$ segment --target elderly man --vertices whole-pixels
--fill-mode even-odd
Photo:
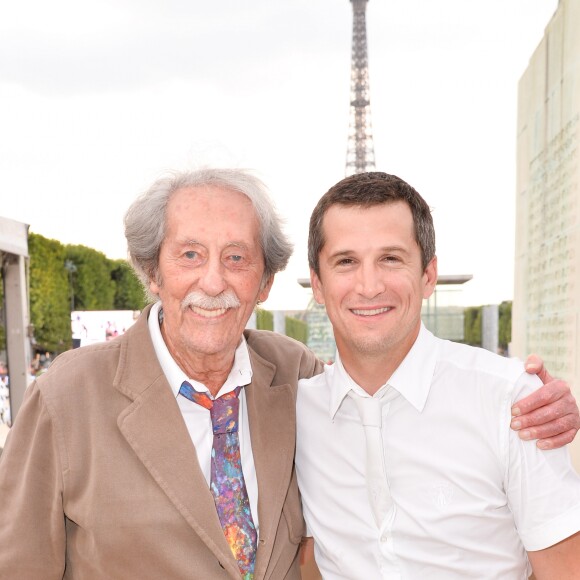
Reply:
[[[275,273],[285,268],[291,249],[262,184],[247,172],[235,170],[203,170],[160,180],[130,207],[125,222],[130,256],[147,289],[158,299],[127,333],[115,340],[65,353],[30,387],[0,462],[0,577],[32,580],[77,579],[296,579],[300,577],[297,554],[304,527],[293,463],[295,444],[295,399],[298,379],[321,373],[322,365],[298,342],[272,333],[243,330],[256,304],[267,298]],[[556,403],[547,413],[557,416],[571,410]],[[568,391],[555,383],[548,390],[561,396]]]
[[[275,273],[284,268],[292,251],[262,184],[252,176],[237,170],[207,170],[161,180],[131,206],[126,217],[126,231],[131,259],[152,293],[160,298],[122,338],[65,353],[32,385],[10,435],[0,465],[0,577],[30,580],[65,578],[128,579],[300,578],[297,553],[303,533],[303,522],[293,466],[295,439],[295,393],[298,378],[320,372],[320,362],[297,342],[272,333],[243,331],[256,303],[267,298]]]
[[[512,405],[538,387],[538,379],[525,373],[522,364],[488,352],[436,338],[421,324],[421,302],[432,294],[437,280],[434,227],[428,205],[414,189],[397,177],[379,172],[352,176],[332,187],[320,200],[310,220],[309,258],[314,296],[326,309],[333,326],[338,352],[337,362],[320,375],[299,381],[296,466],[307,526],[315,541],[317,562],[325,579],[434,579],[495,578],[519,580],[529,576],[528,558],[538,579],[580,578],[580,478],[572,469],[565,448],[546,452],[519,438],[509,427]]]

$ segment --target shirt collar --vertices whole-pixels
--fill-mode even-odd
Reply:
[[[436,365],[438,345],[435,337],[421,324],[417,339],[404,359],[385,385],[381,387],[374,396],[381,397],[390,386],[400,394],[415,408],[421,413],[426,403]],[[350,376],[343,365],[338,351],[332,372],[329,377],[330,389],[330,405],[329,409],[331,420],[335,416],[344,399],[351,390],[362,397],[370,397]]]
[[[149,331],[158,360],[176,398],[181,385],[186,379],[199,392],[209,392],[203,384],[189,378],[178,365],[171,355],[165,343],[160,329],[159,314],[162,306],[159,300],[152,307],[149,313],[148,322]],[[228,377],[215,398],[233,390],[238,386],[244,386],[250,383],[252,378],[252,371],[247,343],[243,335],[235,352],[233,365]]]
[[[337,350],[334,364],[327,369],[331,371],[327,375],[330,388],[330,405],[329,409],[331,421],[333,420],[344,399],[352,389],[361,396],[369,396],[350,376],[347,372],[342,363],[339,352]]]

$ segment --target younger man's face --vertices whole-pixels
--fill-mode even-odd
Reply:
[[[400,201],[365,208],[337,205],[331,206],[324,216],[323,229],[325,244],[319,256],[320,276],[311,271],[312,286],[317,303],[325,304],[328,315],[333,325],[336,342],[342,359],[349,356],[366,356],[387,355],[402,360],[413,345],[419,331],[422,300],[432,295],[437,279],[436,257],[423,271],[420,247],[415,240],[413,218],[409,205]]]

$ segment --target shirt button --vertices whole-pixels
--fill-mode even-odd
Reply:
[[[381,536],[380,540],[382,543],[386,543],[388,541],[388,537],[386,535],[382,535],[384,536]]]

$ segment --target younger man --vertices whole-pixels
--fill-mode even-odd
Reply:
[[[433,293],[438,278],[434,228],[428,205],[412,187],[397,177],[382,173],[354,174],[331,188],[319,201],[310,221],[309,258],[314,296],[325,307],[333,325],[339,356],[321,375],[299,381],[296,466],[306,522],[315,543],[317,563],[325,580],[341,578],[408,579],[528,578],[530,561],[537,578],[580,578],[580,479],[571,467],[566,449],[541,452],[534,444],[522,441],[510,428],[510,410],[515,401],[537,389],[540,380],[525,373],[521,363],[477,349],[436,338],[421,324],[421,303]]]

